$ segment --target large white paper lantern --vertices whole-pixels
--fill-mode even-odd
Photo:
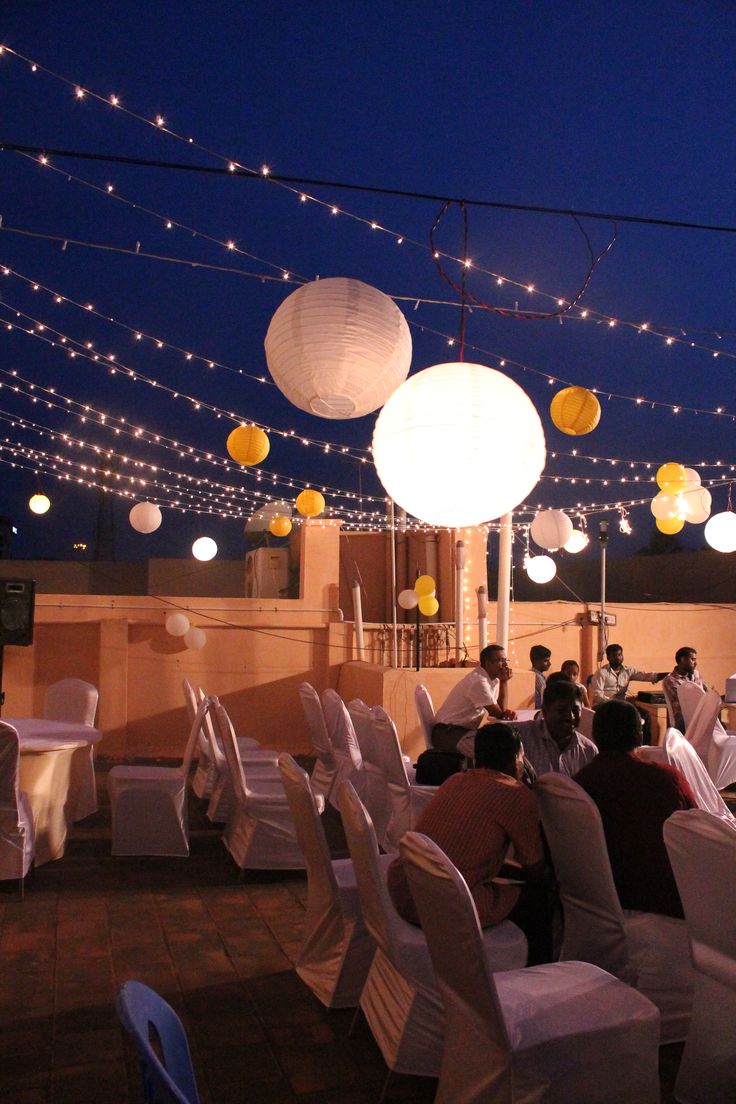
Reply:
[[[292,292],[273,315],[265,339],[267,364],[275,383],[290,402],[301,409],[324,418],[343,419],[359,417],[378,409],[406,378],[410,367],[412,348],[410,332],[402,312],[387,295],[358,280],[338,277],[311,282]]]
[[[555,562],[551,557],[542,555],[543,556],[530,556],[525,559],[524,566],[529,578],[536,583],[541,584],[547,583],[555,576],[557,568]]]
[[[532,539],[541,547],[547,550],[554,551],[564,546],[571,539],[573,532],[573,523],[563,511],[556,509],[550,509],[538,513],[532,522],[530,531]]]
[[[194,541],[192,547],[192,553],[195,558],[201,561],[207,561],[214,558],[218,550],[216,542],[210,537],[203,536]]]
[[[162,525],[162,514],[160,508],[156,504],[147,501],[137,503],[132,507],[129,513],[129,521],[133,529],[140,533],[149,534],[157,530]]]
[[[716,550],[725,553],[736,552],[736,514],[730,511],[725,511],[712,516],[705,526],[704,535],[708,544]]]
[[[463,527],[493,520],[514,509],[537,484],[545,462],[545,441],[541,421],[530,399],[516,383],[499,371],[474,363],[443,363],[426,369],[411,377],[391,395],[377,418],[373,436],[373,454],[377,473],[388,495],[410,514],[433,526]]]
[[[37,515],[45,514],[50,508],[51,502],[48,496],[42,493],[38,493],[31,496],[28,503],[30,510]]]
[[[681,505],[681,517],[690,524],[699,524],[707,521],[711,513],[712,497],[709,491],[700,485],[684,492],[677,498]]]
[[[174,612],[167,615],[165,623],[166,631],[171,635],[177,637],[183,637],[190,629],[190,622],[187,616],[180,612]]]
[[[589,543],[589,537],[585,531],[577,529],[573,529],[571,536],[562,547],[569,553],[576,554],[585,549]]]

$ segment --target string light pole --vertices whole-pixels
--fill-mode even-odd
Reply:
[[[607,637],[606,610],[606,556],[608,537],[608,521],[602,520],[599,526],[599,539],[601,556],[600,565],[600,620],[598,630],[598,659],[599,665],[604,661]]]

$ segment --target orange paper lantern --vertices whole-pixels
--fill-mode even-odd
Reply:
[[[306,489],[297,496],[295,504],[297,510],[302,516],[309,517],[316,517],[324,511],[325,507],[325,501],[324,497],[320,492],[310,489]]]
[[[242,466],[251,466],[259,464],[266,458],[270,450],[270,442],[266,433],[257,426],[238,426],[229,434],[226,444],[227,451],[233,460]]]
[[[600,404],[596,396],[588,389],[578,386],[570,386],[558,392],[553,398],[550,405],[550,414],[555,427],[567,435],[585,435],[595,429],[599,422],[601,414]]]
[[[290,519],[282,515],[278,515],[270,519],[268,527],[271,534],[277,537],[286,537],[291,531],[292,527],[292,523]]]

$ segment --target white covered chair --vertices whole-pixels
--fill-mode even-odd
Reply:
[[[363,924],[354,869],[351,859],[331,860],[315,797],[307,773],[301,769],[290,755],[283,753],[278,758],[282,781],[295,826],[297,839],[305,860],[308,882],[303,941],[296,965],[297,974],[327,1008],[356,1007],[375,951],[375,943]],[[379,860],[383,876],[391,856],[382,856]]]
[[[694,683],[685,681],[678,688],[678,695],[686,726],[686,737],[704,762],[710,776],[719,791],[736,782],[736,733],[728,732],[718,719],[722,701],[716,690],[704,691]]]
[[[580,720],[577,728],[580,733],[590,739],[592,739],[592,733],[593,721],[595,714],[594,710],[588,707],[582,706],[580,712]]]
[[[197,765],[192,782],[192,788],[197,797],[204,799],[210,799],[213,785],[218,775],[217,763],[212,759],[211,746],[203,724],[198,735],[196,748],[198,755]],[[203,699],[205,695],[200,689],[198,697],[186,677],[182,683],[187,718],[188,724],[192,725],[198,705],[198,701]],[[257,740],[246,737],[238,737],[238,745],[240,749],[256,750],[261,747]]]
[[[414,694],[415,705],[423,736],[426,749],[432,749],[432,734],[435,722],[435,714],[432,699],[427,688],[423,684],[419,684],[415,687]]]
[[[667,729],[662,747],[666,762],[679,770],[689,783],[696,799],[698,807],[716,816],[736,824],[736,820],[711,779],[702,761],[688,740],[675,727]]]
[[[415,784],[411,781],[405,760],[402,755],[398,736],[394,722],[382,707],[376,706],[371,711],[372,723],[375,746],[387,785],[391,803],[391,814],[383,836],[380,841],[385,851],[397,852],[400,839],[405,832],[413,828],[421,812],[437,792],[438,787]]]
[[[185,857],[189,855],[187,784],[194,748],[203,717],[209,707],[209,700],[204,700],[199,706],[189,732],[181,765],[177,767],[166,767],[150,765],[126,765],[113,767],[108,774],[108,790],[111,804],[112,822],[112,855],[117,856],[162,856]]]
[[[675,1086],[675,1098],[683,1104],[732,1104],[736,1097],[736,832],[730,824],[701,810],[675,812],[664,825],[664,837],[682,901],[689,932],[695,972],[695,992],[692,1018]]]
[[[303,869],[306,863],[297,839],[294,823],[280,776],[275,780],[255,778],[252,772],[246,771],[238,750],[234,730],[227,711],[215,697],[213,714],[216,733],[223,745],[233,789],[234,800],[230,809],[223,836],[223,843],[240,869]]]
[[[299,685],[299,694],[309,730],[313,748],[316,754],[316,762],[310,778],[312,788],[323,796],[325,801],[329,800],[337,775],[337,768],[320,698],[314,687],[308,681]]]
[[[374,732],[372,708],[360,699],[355,699],[348,703],[347,707],[360,749],[362,760],[362,769],[359,777],[361,788],[356,788],[371,817],[380,846],[383,846],[386,831],[392,815],[392,801],[381,752]]]
[[[402,839],[401,856],[428,945],[446,1015],[445,1038],[435,1104],[475,1104],[539,1102],[550,1104],[656,1104],[659,1100],[658,1054],[659,1012],[649,1000],[600,968],[583,962],[568,962],[490,973],[483,951],[483,935],[468,884],[441,849],[425,836],[411,831]]]
[[[99,691],[95,686],[77,678],[65,678],[50,685],[45,692],[43,715],[45,719],[93,728],[99,699]],[[73,788],[76,793],[76,803],[73,820],[80,820],[96,812],[98,808],[94,756],[94,743],[90,742],[85,752],[80,746],[73,763]]]
[[[31,807],[27,795],[20,790],[19,779],[19,740],[17,731],[10,725],[0,721],[0,880],[18,880],[21,897],[23,893],[23,881],[33,861],[35,850],[35,832]]]
[[[345,832],[354,867],[365,925],[376,943],[376,950],[360,999],[360,1005],[389,1070],[401,1073],[435,1077],[439,1074],[443,1047],[445,1018],[423,930],[403,920],[395,910],[380,870],[377,841],[370,818],[351,784],[342,781],[338,794]],[[526,938],[517,926],[507,920],[483,933],[483,955],[490,971],[515,969],[524,966],[527,956]]]
[[[333,752],[336,770],[336,777],[329,801],[337,809],[336,788],[342,780],[351,781],[362,800],[364,794],[365,776],[363,772],[363,763],[359,745],[347,708],[337,692],[329,688],[322,693],[322,705],[326,726]]]
[[[600,814],[594,802],[576,782],[560,774],[545,774],[539,778],[535,790],[539,798],[542,821],[559,885],[564,917],[564,933],[560,959],[585,961],[595,964],[636,988],[656,1004],[661,1014],[662,1043],[681,1041],[686,1035],[691,1012],[694,981],[684,920],[652,913],[622,910],[613,880]]]

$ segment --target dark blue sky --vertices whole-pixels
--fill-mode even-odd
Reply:
[[[6,0],[0,15],[0,41],[73,82],[70,87],[8,54],[0,58],[2,141],[210,165],[218,162],[92,98],[75,99],[73,84],[107,95],[150,120],[159,112],[172,129],[248,166],[268,165],[276,173],[502,201],[735,225],[734,172],[736,13],[731,3],[332,3],[34,2]],[[306,277],[353,276],[398,297],[451,299],[427,252],[263,182],[52,158],[58,174],[14,153],[0,153],[0,265],[170,344],[246,373],[215,369],[143,341],[12,276],[0,281],[1,320],[19,310],[148,376],[239,415],[322,440],[368,447],[374,416],[343,424],[300,415],[276,390],[249,379],[266,371],[262,342],[270,317],[288,291],[284,283],[70,245],[8,232],[9,228],[153,253],[270,276],[281,269]],[[733,463],[733,419],[604,399],[602,423],[592,435],[573,441],[550,425],[547,374],[624,396],[639,396],[682,407],[736,411],[734,387],[733,235],[620,223],[616,244],[599,266],[580,306],[620,322],[567,320],[521,321],[474,310],[468,321],[466,359],[498,366],[499,357],[541,410],[549,450],[631,460]],[[164,394],[26,336],[1,329],[0,368],[221,458],[229,424]],[[476,265],[566,298],[575,294],[588,267],[587,245],[570,219],[475,209],[470,210],[470,255]],[[38,478],[4,463],[0,465],[0,510],[18,524],[17,555],[67,555],[73,539],[92,541],[97,507],[96,492],[40,480],[55,504],[47,516],[33,519],[25,506]],[[14,415],[191,476],[223,479],[222,471],[128,439],[10,392],[0,375],[0,439],[86,461],[90,455],[7,422]],[[213,534],[227,556],[243,551],[242,521],[167,512],[162,530],[147,540],[130,532],[123,502],[117,505],[120,556],[186,555],[194,535]],[[349,491],[381,492],[368,467],[273,437],[267,470]],[[563,506],[638,497],[639,488],[583,483],[624,469],[552,456],[531,502]],[[314,186],[309,193],[424,243],[440,204]],[[458,308],[399,302],[413,328],[413,371],[454,357],[443,334],[457,335]],[[509,289],[474,271],[472,293],[496,305],[548,310],[552,301]],[[614,552],[623,555],[648,542],[654,519],[641,507],[632,512],[633,538],[615,537]],[[159,219],[108,198],[107,183],[119,194],[197,231],[166,230]],[[460,220],[450,213],[440,229],[440,244],[450,253],[462,253]],[[587,219],[583,224],[596,252],[610,238],[611,224]],[[458,470],[458,479],[491,478],[504,461],[494,457],[491,425],[488,473]],[[229,253],[203,236],[232,241],[271,265]],[[678,342],[629,330],[622,321],[648,322]],[[66,178],[67,171],[100,187],[100,193]],[[234,477],[246,493],[254,488],[252,476]],[[715,510],[726,508],[723,487],[714,496]]]

